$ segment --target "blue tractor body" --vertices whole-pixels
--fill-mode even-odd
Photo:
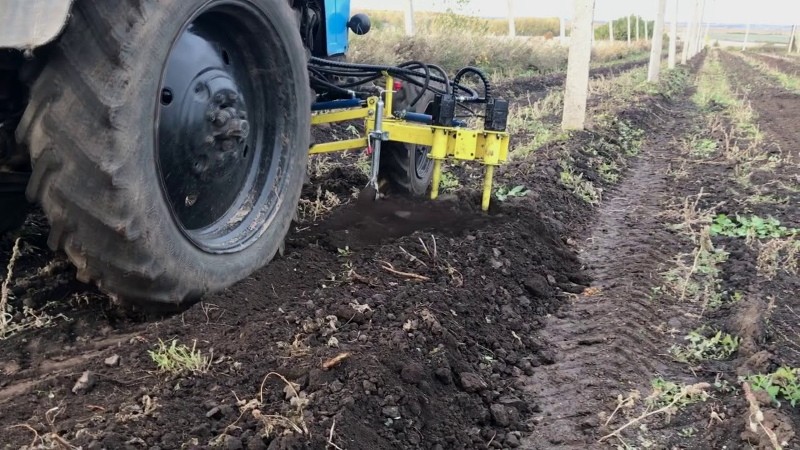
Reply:
[[[348,24],[350,16],[350,0],[324,0],[324,6],[325,20],[327,56],[332,56],[344,54],[348,51]]]

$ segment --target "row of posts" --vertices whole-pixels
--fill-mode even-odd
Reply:
[[[573,16],[562,122],[562,128],[566,130],[580,130],[584,128],[586,116],[586,108],[588,93],[590,64],[592,45],[595,0],[574,0],[575,12]],[[683,46],[680,63],[685,64],[704,48],[705,42],[704,36],[708,35],[708,23],[704,24],[706,0],[683,0],[693,7],[688,27],[683,39]],[[648,81],[652,83],[658,82],[661,66],[667,0],[657,0],[658,8],[653,33],[648,70]],[[670,29],[668,59],[668,68],[673,69],[677,62],[677,27],[679,0],[670,0],[674,6],[674,15]]]

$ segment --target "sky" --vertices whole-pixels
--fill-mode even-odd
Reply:
[[[769,25],[785,25],[800,24],[800,0],[708,0],[706,16],[710,22],[721,24],[744,24],[750,21],[754,24]],[[624,16],[630,13],[651,19],[655,18],[658,0],[596,0],[595,20],[604,21]],[[569,18],[572,14],[573,0],[514,0],[517,17],[546,17],[561,16]],[[506,16],[508,12],[507,0],[461,0],[469,3],[469,9],[473,14],[488,17]],[[353,8],[393,10],[402,10],[406,0],[351,0]],[[447,6],[455,4],[458,0],[413,0],[416,11],[443,11]],[[679,21],[687,21],[691,13],[692,0],[677,0],[679,4]],[[667,13],[667,21],[674,15],[674,0],[668,0]]]

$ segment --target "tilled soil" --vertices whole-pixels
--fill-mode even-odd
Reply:
[[[46,225],[35,213],[20,233],[23,251],[12,287],[15,307],[47,305],[52,327],[22,331],[1,343],[3,377],[0,383],[0,441],[8,448],[65,443],[86,448],[336,448],[349,449],[596,448],[620,443],[614,438],[597,442],[620,423],[607,419],[618,397],[636,388],[645,394],[654,375],[690,383],[724,374],[734,385],[739,359],[695,373],[664,355],[677,334],[694,328],[698,321],[691,307],[651,294],[676,253],[692,246],[671,227],[664,212],[705,188],[704,206],[731,195],[732,186],[725,165],[697,164],[687,182],[675,183],[669,174],[679,159],[677,130],[688,129],[700,119],[686,89],[673,98],[647,95],[616,111],[592,111],[615,116],[645,133],[640,155],[629,160],[622,156],[627,127],[582,132],[539,149],[531,159],[514,160],[497,175],[500,182],[527,186],[528,196],[496,202],[488,215],[479,212],[477,193],[467,189],[433,202],[390,197],[375,205],[344,204],[323,220],[297,224],[288,238],[284,255],[246,280],[179,315],[163,319],[122,313],[96,292],[72,281],[72,272],[62,258],[46,252]],[[663,448],[750,448],[737,435],[743,430],[748,404],[732,395],[690,409],[670,423],[646,421]],[[210,356],[207,374],[169,376],[157,371],[147,351],[173,338]],[[723,278],[726,286],[783,300],[798,280],[787,276],[766,285],[753,284],[750,250],[731,251],[733,267]],[[563,159],[569,157],[583,176],[606,189],[600,208],[590,207],[558,182]],[[347,201],[351,186],[363,186],[363,175],[355,168],[339,167],[315,180],[305,197],[313,200],[317,185]],[[768,328],[786,334],[788,341],[776,340],[777,332],[756,334],[748,358],[764,349],[796,346],[789,311],[773,312]],[[595,160],[607,153],[624,168],[620,182],[615,188],[602,180]],[[713,319],[722,324],[742,311],[737,307],[716,312]],[[778,122],[769,133],[776,141],[793,139]],[[777,350],[767,365],[799,363]],[[771,212],[798,226],[795,208]],[[0,248],[6,262],[14,240],[7,237]],[[790,184],[796,166],[774,176]],[[706,428],[712,408],[724,423]],[[691,426],[703,431],[687,438],[677,432]],[[90,382],[73,392],[77,380],[88,371]],[[524,80],[508,90],[527,97]],[[636,426],[636,435],[651,433]]]

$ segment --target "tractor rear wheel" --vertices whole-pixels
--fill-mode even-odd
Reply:
[[[427,193],[432,181],[433,171],[433,161],[428,156],[430,147],[389,141],[382,147],[379,176],[382,180],[386,180],[391,191],[413,196],[423,196]],[[395,96],[395,111],[401,111],[405,110],[418,113],[426,113],[430,104],[433,100],[434,94],[427,91],[414,106],[410,105],[422,88],[410,83],[405,83]]]
[[[307,57],[289,0],[149,0],[107,1],[77,0],[68,28],[53,50],[51,59],[31,90],[31,100],[17,131],[17,138],[29,147],[34,169],[27,190],[28,198],[40,202],[51,224],[49,247],[63,249],[76,266],[79,280],[96,283],[104,291],[129,303],[171,308],[188,305],[207,292],[218,291],[248,276],[273,258],[288,231],[300,193],[306,165],[310,126]]]

